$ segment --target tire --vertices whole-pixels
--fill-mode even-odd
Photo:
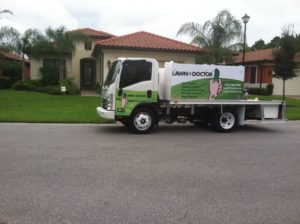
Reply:
[[[154,126],[155,122],[155,118],[154,114],[152,110],[147,108],[141,108],[136,110],[135,110],[131,116],[129,122],[129,126],[132,132],[133,131],[134,133],[143,134],[150,133],[152,130]]]
[[[120,121],[125,127],[127,127],[129,126],[129,122],[128,119],[125,119]]]
[[[232,132],[236,129],[238,121],[238,118],[235,112],[226,110],[228,111],[223,111],[223,113],[217,112],[216,112],[212,118],[211,125],[212,123],[212,128],[216,131],[224,133],[228,133]]]

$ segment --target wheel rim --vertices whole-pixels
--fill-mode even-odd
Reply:
[[[149,114],[145,112],[141,112],[136,115],[134,119],[134,123],[135,127],[139,130],[144,131],[150,128],[151,126],[152,120],[150,115]]]
[[[235,124],[235,118],[233,114],[229,112],[226,112],[222,114],[219,121],[220,121],[220,125],[222,128],[227,130],[232,128]]]

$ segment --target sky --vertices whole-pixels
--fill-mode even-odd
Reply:
[[[176,36],[181,25],[187,22],[195,22],[202,24],[206,21],[214,18],[222,9],[228,9],[236,18],[241,20],[241,17],[246,13],[251,17],[247,25],[247,41],[248,45],[252,46],[256,40],[263,39],[266,43],[276,36],[280,36],[283,26],[287,24],[293,24],[295,33],[300,33],[300,0],[233,0],[229,1],[223,0],[180,0],[182,1],[154,0],[149,1],[141,0],[37,0],[1,0],[0,6],[0,10],[7,9],[13,12],[13,15],[7,14],[2,14],[0,20],[0,27],[5,26],[11,26],[22,32],[29,28],[37,28],[43,31],[50,26],[54,28],[64,25],[68,30],[87,27],[103,31],[117,35],[122,35],[140,31],[146,31],[170,38],[186,42],[190,42],[191,39],[187,36]]]

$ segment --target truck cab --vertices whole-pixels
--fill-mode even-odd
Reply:
[[[153,112],[155,107],[157,106],[158,98],[158,80],[159,76],[158,71],[158,63],[155,59],[145,58],[120,58],[113,62],[109,71],[105,82],[103,86],[101,96],[102,102],[102,106],[97,108],[97,112],[102,118],[117,120],[127,126],[130,126],[130,118],[133,112],[141,108],[147,109],[148,113],[145,112],[138,115],[137,116],[134,128],[142,131],[153,127],[155,119],[157,121]]]

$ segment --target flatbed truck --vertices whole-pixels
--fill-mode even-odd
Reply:
[[[159,62],[152,58],[119,58],[112,63],[105,82],[102,88],[101,99],[101,105],[95,109],[99,116],[105,119],[109,119],[119,121],[136,133],[142,134],[149,133],[161,122],[165,122],[170,124],[174,122],[184,122],[188,121],[197,125],[203,124],[209,124],[215,131],[228,133],[234,131],[237,126],[249,123],[264,123],[285,122],[285,103],[278,101],[268,101],[252,100],[246,99],[243,92],[244,88],[243,82],[244,78],[244,66],[182,64],[171,62],[166,62],[164,68],[159,68]]]

